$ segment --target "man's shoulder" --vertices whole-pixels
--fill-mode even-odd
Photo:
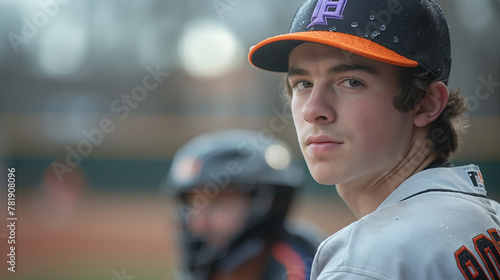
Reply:
[[[445,224],[423,219],[425,213],[411,217],[403,217],[404,210],[398,209],[402,205],[397,205],[377,211],[351,224],[325,240],[321,245],[318,251],[313,268],[316,273],[355,273],[368,279],[388,279],[392,276],[404,274],[409,275],[417,275],[423,271],[439,271],[439,267],[452,268],[454,264],[453,252],[447,249],[460,247],[458,243],[454,245],[455,240],[450,240],[449,236],[457,229],[453,223]],[[421,275],[416,279],[429,279]]]
[[[385,279],[383,275],[398,275],[400,269],[410,269],[412,274],[418,275],[418,270],[455,276],[458,271],[454,252],[466,244],[473,249],[474,245],[470,244],[478,232],[485,232],[490,229],[500,229],[500,225],[491,217],[496,217],[500,211],[500,204],[487,198],[480,186],[474,186],[474,178],[480,181],[479,169],[472,165],[452,170],[435,170],[420,177],[425,178],[442,172],[449,176],[450,171],[460,177],[441,181],[436,185],[406,185],[407,189],[395,194],[390,202],[334,234],[323,242],[317,254],[315,268],[316,272],[337,271],[355,271],[369,275],[379,275],[374,279]],[[418,191],[409,191],[409,186],[420,186]],[[421,279],[428,279],[424,274]]]

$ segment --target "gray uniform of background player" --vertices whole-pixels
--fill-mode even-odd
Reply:
[[[459,167],[444,167],[427,169],[412,176],[402,184],[372,213],[355,222],[324,241],[319,249],[312,268],[312,279],[465,279],[500,279],[500,243],[498,214],[500,210],[500,204],[487,198],[485,188],[479,168],[474,165]]]

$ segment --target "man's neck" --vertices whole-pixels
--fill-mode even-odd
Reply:
[[[381,203],[402,183],[408,178],[424,169],[439,157],[434,152],[434,145],[431,139],[424,138],[415,140],[403,159],[396,164],[391,170],[368,181],[358,182],[350,182],[337,185],[337,190],[339,194],[345,202],[350,208],[358,219],[376,210]]]

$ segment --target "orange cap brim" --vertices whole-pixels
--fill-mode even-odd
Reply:
[[[304,42],[309,42],[321,44],[337,48],[371,59],[398,66],[409,67],[414,67],[418,66],[418,62],[407,58],[379,44],[367,39],[357,36],[349,34],[327,31],[308,31],[304,32],[300,32],[284,34],[269,38],[260,42],[256,45],[252,47],[249,53],[249,61],[254,66],[266,70],[278,72],[284,72],[288,71],[288,56],[294,47]]]

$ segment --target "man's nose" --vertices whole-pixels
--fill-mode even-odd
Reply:
[[[305,120],[310,123],[317,124],[329,123],[335,120],[336,116],[333,104],[333,97],[334,93],[325,86],[315,86],[312,90],[307,101],[302,110],[302,114]]]

